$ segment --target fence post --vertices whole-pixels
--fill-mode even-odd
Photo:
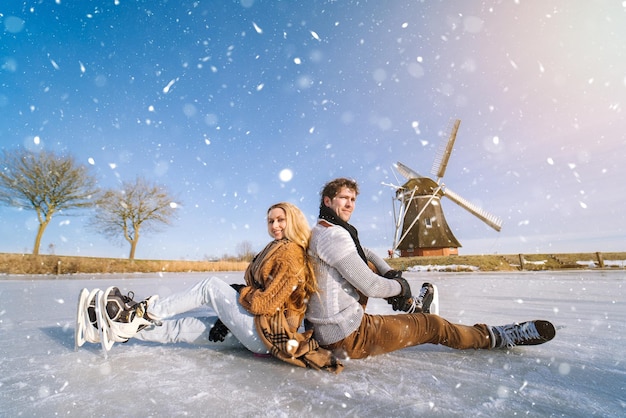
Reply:
[[[526,269],[525,268],[525,262],[523,254],[519,254],[520,268],[522,270]]]
[[[598,258],[598,263],[600,268],[604,268],[605,267],[604,264],[603,256],[601,252],[596,252],[597,260]]]

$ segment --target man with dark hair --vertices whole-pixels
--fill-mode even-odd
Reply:
[[[319,291],[310,298],[306,316],[306,326],[313,329],[315,339],[324,347],[348,358],[363,358],[425,343],[441,344],[458,349],[484,349],[541,344],[552,339],[555,334],[555,328],[550,322],[539,320],[501,326],[489,326],[481,323],[471,326],[453,324],[437,315],[423,312],[416,304],[409,285],[399,272],[392,270],[384,260],[360,244],[356,228],[349,224],[359,190],[356,182],[350,179],[338,178],[327,183],[322,190],[319,219],[313,230],[308,250],[314,262]],[[396,311],[413,312],[391,315],[372,315],[364,313],[368,297],[386,298]],[[369,261],[382,276],[375,273],[368,266]]]

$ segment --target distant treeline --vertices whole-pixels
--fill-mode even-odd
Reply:
[[[0,253],[0,274],[45,274],[50,275],[88,273],[98,274],[111,273],[202,272],[228,271],[244,271],[250,261],[230,257],[214,261],[160,260],[150,260],[86,257]],[[606,253],[597,252],[589,253],[541,254],[489,255],[464,255],[440,257],[413,257],[388,259],[387,261],[393,269],[405,270],[414,266],[450,266],[449,271],[465,271],[467,266],[475,267],[479,271],[553,270],[572,269],[604,268],[609,269],[624,268],[626,263],[626,252],[612,252]]]

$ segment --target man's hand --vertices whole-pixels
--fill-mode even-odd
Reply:
[[[401,291],[399,295],[392,297],[386,299],[388,303],[392,305],[394,311],[405,311],[406,307],[410,305],[410,301],[412,297],[411,289],[407,281],[400,276],[392,279],[396,280],[401,286]]]
[[[402,278],[402,271],[393,270],[393,269],[388,271],[382,276],[388,279],[393,279]]]
[[[211,329],[209,333],[209,338],[208,336],[209,341],[218,342],[223,342],[225,338],[229,331],[229,330],[223,323],[219,318]]]

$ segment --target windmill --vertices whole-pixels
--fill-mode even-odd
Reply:
[[[460,120],[455,120],[448,126],[449,138],[441,147],[434,161],[431,172],[438,180],[422,176],[408,167],[399,162],[395,166],[399,173],[408,180],[405,184],[397,188],[394,203],[394,210],[396,231],[394,236],[393,253],[399,250],[401,256],[457,255],[460,244],[450,229],[445,219],[441,205],[441,198],[446,197],[471,213],[497,231],[501,230],[501,220],[497,217],[476,206],[455,193],[443,183],[443,179],[460,124]],[[399,208],[395,210],[397,200]]]

